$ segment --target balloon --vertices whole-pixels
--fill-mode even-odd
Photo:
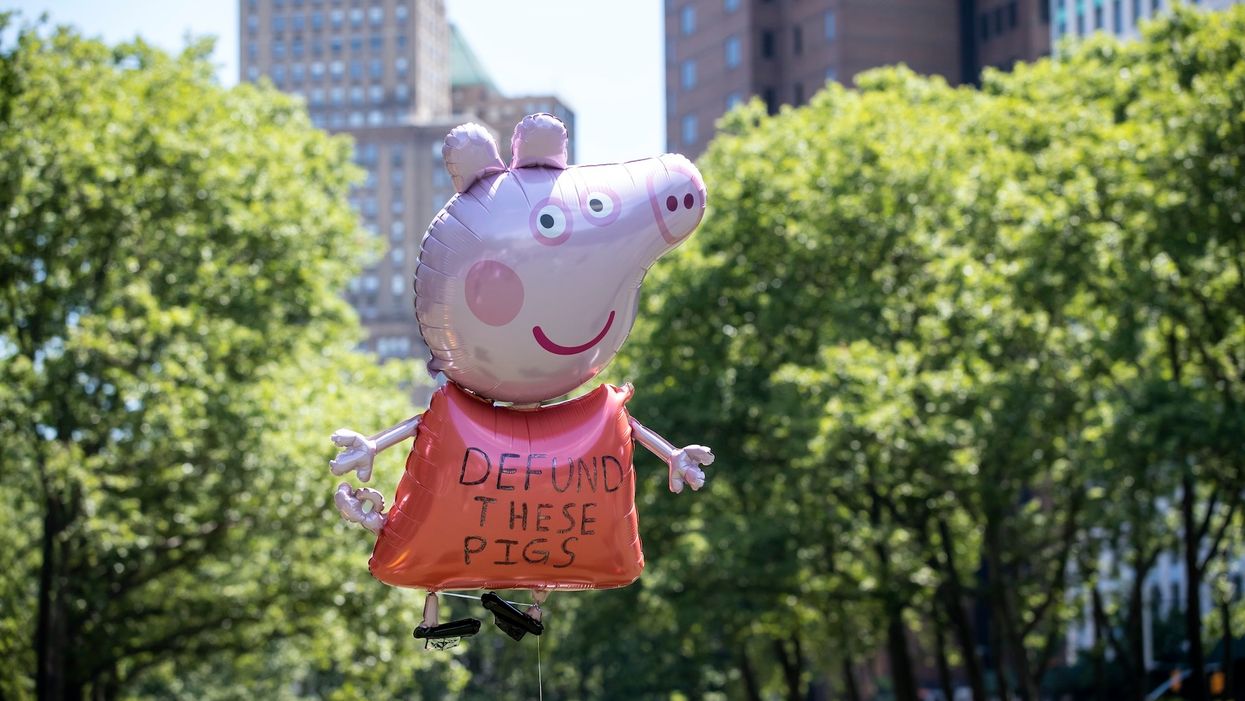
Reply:
[[[442,152],[457,193],[436,216],[423,239],[415,280],[417,322],[432,355],[428,369],[449,379],[433,396],[426,412],[369,437],[343,428],[332,436],[342,451],[330,465],[335,475],[355,471],[363,482],[370,478],[375,454],[414,435],[415,441],[391,509],[386,514],[378,492],[341,485],[333,498],[343,517],[378,534],[369,567],[374,576],[390,585],[428,589],[424,622],[414,633],[436,649],[479,629],[471,618],[438,625],[435,592],[450,589],[533,589],[537,604],[523,613],[492,594],[482,600],[510,637],[542,633],[539,604],[550,590],[621,587],[637,579],[644,565],[634,500],[633,442],[638,442],[668,463],[670,491],[702,487],[713,452],[699,444],[677,448],[630,416],[625,407],[633,389],[603,385],[577,399],[541,406],[591,380],[612,360],[633,326],[643,276],[652,263],[687,239],[703,218],[706,193],[700,174],[685,157],[670,154],[618,164],[568,166],[566,127],[550,114],[526,116],[514,129],[511,167],[503,164],[487,129],[470,123],[452,130]]]
[[[529,403],[560,397],[593,378],[611,361],[633,326],[640,285],[650,264],[685,240],[703,218],[706,194],[700,174],[684,156],[668,155],[616,164],[566,167],[566,130],[551,114],[527,116],[515,129],[513,168],[505,170],[489,133],[475,124],[457,128],[447,137],[443,152],[458,193],[435,219],[424,238],[415,277],[417,320],[433,358],[430,366],[471,391],[498,401]]]
[[[372,574],[387,584],[436,590],[534,588],[561,589],[607,588],[627,585],[639,576],[643,563],[634,504],[635,482],[629,419],[624,407],[632,390],[604,385],[579,398],[535,411],[500,407],[469,394],[451,383],[435,394],[419,430],[386,525],[377,539],[370,564]]]

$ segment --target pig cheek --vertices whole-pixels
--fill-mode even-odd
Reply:
[[[503,326],[513,321],[521,309],[524,301],[524,286],[517,273],[511,267],[496,261],[486,260],[475,263],[468,272],[465,282],[465,294],[468,308],[480,321],[491,326]]]

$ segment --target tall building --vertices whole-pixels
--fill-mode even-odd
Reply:
[[[827,81],[851,82],[857,73],[881,65],[903,63],[920,73],[941,75],[954,84],[975,81],[984,66],[1007,66],[1018,60],[1030,60],[1049,53],[1048,0],[667,0],[665,7],[667,147],[694,156],[700,153],[711,139],[715,120],[736,103],[758,95],[773,113],[782,104],[801,105]]]
[[[498,143],[504,163],[510,161],[509,131],[525,116],[540,112],[552,113],[564,122],[568,131],[568,162],[575,163],[574,134],[574,113],[555,96],[550,94],[515,97],[506,97],[496,87],[491,77],[466,42],[457,28],[451,25],[452,103],[457,110],[477,114],[486,124],[493,125],[502,133]]]
[[[1049,0],[1053,10],[1054,21],[1051,30],[1053,39],[1057,42],[1068,36],[1085,36],[1095,32],[1102,31],[1124,38],[1138,37],[1138,28],[1141,21],[1153,18],[1168,9],[1172,0]],[[1211,10],[1222,10],[1243,0],[1191,0],[1187,4]]]
[[[351,282],[347,296],[370,333],[364,347],[382,357],[427,357],[413,315],[413,279],[420,242],[426,226],[455,191],[440,156],[443,139],[450,128],[467,121],[479,121],[494,130],[508,153],[510,133],[525,109],[555,113],[572,128],[575,115],[553,96],[507,98],[497,90],[467,46],[448,23],[443,0],[240,0],[240,68],[242,80],[268,79],[277,87],[304,99],[314,125],[355,138],[355,161],[367,171],[365,182],[352,191],[351,200],[367,230],[384,242],[382,257]],[[488,89],[471,88],[482,82]]]

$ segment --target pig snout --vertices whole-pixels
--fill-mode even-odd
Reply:
[[[688,159],[678,154],[666,154],[654,160],[654,165],[647,178],[647,189],[651,208],[661,234],[667,244],[674,245],[680,243],[695,230],[703,217],[706,201],[706,189],[700,173]]]

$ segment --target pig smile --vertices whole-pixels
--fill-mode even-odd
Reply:
[[[606,335],[610,329],[615,318],[615,313],[612,309],[604,326],[597,335],[588,342],[575,346],[564,346],[556,343],[550,339],[539,325],[535,326],[532,331],[535,338],[540,347],[551,353],[559,355],[574,355],[588,350],[599,343]]]

